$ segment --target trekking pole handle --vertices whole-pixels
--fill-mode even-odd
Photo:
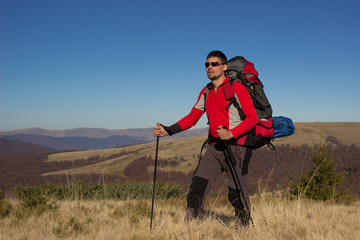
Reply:
[[[223,140],[225,144],[227,153],[228,155],[228,157],[233,167],[235,167],[236,163],[236,161],[233,153],[231,149],[230,145],[229,145],[227,140]],[[226,129],[225,127],[221,125],[221,126],[218,127],[218,130]]]
[[[218,130],[226,129],[223,125],[219,125],[221,126],[218,126]]]
[[[220,125],[219,127],[218,125],[218,130],[219,130],[228,129],[222,125]],[[226,143],[227,143],[227,140],[222,140]],[[219,138],[220,138],[220,137],[219,136]]]
[[[156,123],[157,127],[163,126],[160,124],[162,123],[157,122],[159,123]],[[161,133],[159,133],[155,136],[158,138],[159,138]]]
[[[219,127],[218,125],[218,130],[222,130],[226,128],[222,125],[220,125]],[[226,140],[222,140],[226,143],[228,142]],[[217,137],[220,138],[220,136]]]

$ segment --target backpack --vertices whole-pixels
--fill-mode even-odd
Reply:
[[[270,149],[275,150],[275,146],[270,142],[276,138],[284,137],[294,134],[295,128],[291,119],[286,117],[272,117],[272,108],[264,91],[264,86],[258,77],[258,73],[254,66],[254,64],[248,61],[244,57],[238,56],[228,60],[228,68],[225,73],[228,78],[229,76],[229,81],[224,84],[224,92],[226,100],[231,100],[225,109],[229,109],[232,104],[235,106],[239,113],[241,120],[244,120],[245,117],[241,109],[241,105],[235,97],[235,93],[232,84],[233,86],[234,81],[238,81],[244,85],[247,89],[251,98],[258,117],[258,121],[254,128],[251,130],[244,136],[238,139],[237,143],[254,149],[267,145]],[[200,156],[204,147],[209,143],[207,139],[202,146]],[[204,93],[206,102],[206,96],[209,90],[207,86]]]
[[[238,56],[228,60],[228,68],[225,75],[229,77],[229,81],[224,85],[225,97],[231,102],[226,106],[227,110],[233,103],[237,109],[242,120],[245,118],[240,106],[242,106],[237,101],[234,90],[232,86],[234,81],[240,81],[247,89],[254,105],[258,117],[258,121],[256,125],[242,140],[242,145],[255,149],[259,148],[267,144],[271,150],[275,150],[275,146],[270,142],[276,138],[284,137],[294,134],[295,128],[291,119],[286,117],[272,117],[272,109],[263,89],[263,85],[258,77],[258,73],[254,66],[254,64],[248,61],[243,57]],[[201,160],[203,151],[210,139],[206,139],[201,148],[199,160]],[[209,90],[207,86],[204,93],[206,102],[206,96]]]
[[[244,118],[240,105],[236,100],[234,96],[234,89],[231,87],[234,81],[240,81],[248,90],[258,116],[258,121],[255,127],[250,131],[245,140],[245,145],[256,149],[267,144],[270,149],[274,150],[275,148],[271,141],[271,140],[292,135],[295,131],[295,127],[292,120],[288,117],[280,116],[272,117],[272,109],[264,90],[263,85],[258,77],[258,73],[254,67],[254,64],[248,61],[243,57],[234,57],[228,61],[228,67],[226,74],[229,78],[229,82],[225,83],[224,87],[225,95],[227,100],[231,99],[228,109],[232,103],[238,110],[242,121]]]
[[[230,101],[227,110],[233,103],[239,112],[242,121],[245,117],[237,100],[234,96],[233,82],[238,81],[244,85],[247,89],[254,105],[258,117],[258,121],[254,128],[242,139],[239,138],[240,144],[255,149],[259,148],[267,144],[270,149],[275,149],[272,143],[270,142],[273,136],[274,125],[272,117],[272,109],[268,99],[264,91],[264,86],[258,77],[258,73],[254,66],[254,64],[248,61],[243,57],[238,56],[228,60],[228,68],[225,74],[229,77],[229,81],[224,86],[225,98]]]
[[[226,100],[231,100],[225,109],[229,109],[232,104],[235,106],[239,113],[241,120],[246,119],[241,108],[241,105],[235,97],[233,86],[234,81],[239,81],[247,88],[255,108],[258,117],[258,121],[255,127],[246,134],[247,135],[239,138],[237,142],[240,145],[246,146],[255,149],[259,148],[267,144],[272,149],[276,148],[270,142],[273,135],[273,130],[272,109],[263,89],[263,85],[258,77],[258,73],[254,67],[254,64],[248,61],[243,57],[236,56],[228,61],[228,68],[225,73],[229,78],[229,81],[224,84],[224,92]],[[207,86],[204,94],[206,102],[206,96],[209,90]]]

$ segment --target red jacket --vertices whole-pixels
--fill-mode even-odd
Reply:
[[[246,87],[241,84],[240,82],[236,81],[233,84],[235,95],[238,99],[241,105],[242,110],[246,118],[242,121],[238,111],[234,105],[231,105],[229,109],[226,108],[230,101],[225,99],[223,84],[229,80],[227,76],[223,82],[219,87],[216,93],[211,84],[208,85],[209,90],[206,97],[206,103],[204,94],[207,87],[203,88],[196,103],[189,114],[177,122],[181,129],[183,131],[195,125],[197,122],[206,111],[209,124],[209,135],[213,137],[218,137],[217,131],[219,126],[223,126],[231,131],[235,139],[238,139],[238,144],[242,145],[247,132],[251,130],[257,124],[257,115],[251,99]]]

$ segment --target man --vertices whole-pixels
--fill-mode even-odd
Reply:
[[[235,210],[235,214],[237,221],[244,225],[249,225],[250,208],[249,197],[246,186],[247,182],[247,167],[252,154],[252,150],[243,146],[237,145],[237,140],[247,134],[255,125],[257,121],[257,115],[248,91],[242,84],[237,81],[233,83],[235,94],[239,100],[245,119],[242,121],[238,112],[235,106],[231,105],[227,108],[230,101],[225,99],[223,85],[229,80],[225,73],[228,67],[226,55],[219,51],[213,51],[208,54],[205,65],[208,78],[212,81],[207,86],[202,89],[196,103],[189,114],[176,123],[170,126],[158,126],[154,128],[154,136],[164,137],[170,135],[186,130],[195,125],[206,111],[209,124],[209,145],[203,157],[199,162],[191,181],[190,188],[187,198],[186,222],[199,216],[204,204],[206,191],[211,185],[215,178],[225,171],[229,182],[228,198]],[[236,177],[230,172],[232,171],[226,146],[227,142],[228,143],[236,161],[234,168],[241,184],[237,185]],[[239,189],[244,193],[239,194]]]

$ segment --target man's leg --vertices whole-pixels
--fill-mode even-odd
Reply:
[[[224,156],[223,152],[216,149],[214,145],[209,145],[204,155],[198,165],[191,182],[189,192],[187,196],[187,205],[186,216],[185,221],[187,222],[193,218],[198,217],[200,212],[203,208],[205,200],[206,193],[209,188],[216,177],[220,175],[223,172],[224,166],[220,163],[219,158]]]
[[[235,158],[236,158],[236,163],[235,167],[231,166],[231,163],[227,165],[227,173],[229,181],[229,189],[228,198],[230,202],[233,206],[235,211],[235,216],[238,222],[242,225],[249,225],[250,217],[250,206],[249,195],[247,189],[247,183],[248,165],[252,154],[252,150],[244,147],[238,146],[231,146],[231,149]]]

